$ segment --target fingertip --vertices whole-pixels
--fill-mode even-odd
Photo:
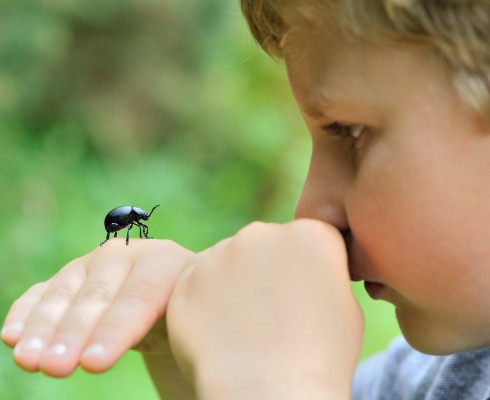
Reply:
[[[48,376],[55,378],[64,378],[69,376],[73,374],[77,367],[77,364],[72,362],[73,361],[55,357],[49,357],[51,358],[42,359],[39,365],[39,370]]]
[[[12,322],[5,325],[2,329],[1,334],[1,338],[4,343],[8,346],[12,348],[16,345],[20,338],[24,330],[24,323],[20,321],[15,321],[17,322]]]
[[[71,353],[66,345],[62,343],[56,343],[49,348],[44,354],[39,364],[39,369],[45,374],[51,377],[58,378],[68,377],[73,373],[77,366],[77,360],[74,354]]]
[[[14,349],[13,356],[15,363],[20,367],[25,370],[29,372],[37,372],[39,369],[39,362],[42,356],[45,347],[44,343],[41,339],[37,338],[31,338],[26,340],[23,340],[16,345]]]
[[[52,366],[48,367],[40,367],[40,371],[44,373],[47,377],[48,376],[52,378],[66,378],[70,376],[75,372],[76,368],[76,367],[69,369],[64,368],[66,367],[55,367]]]
[[[64,362],[59,360],[51,360],[47,361],[43,361],[39,366],[39,370],[49,377],[56,378],[64,378],[68,377],[73,374],[77,367],[77,365],[71,365],[73,364],[68,365]]]
[[[95,343],[88,346],[82,354],[80,360],[80,364],[81,368],[88,372],[93,373],[101,373],[106,371],[110,369],[117,361],[120,358],[114,355],[113,355],[108,346],[101,343]]]

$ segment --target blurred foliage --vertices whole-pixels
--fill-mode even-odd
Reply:
[[[252,220],[289,221],[307,169],[310,143],[290,95],[283,67],[259,51],[248,32],[236,1],[218,0],[3,0],[0,4],[0,177],[4,229],[0,233],[0,251],[4,258],[1,272],[0,315],[4,316],[13,300],[35,282],[46,280],[70,260],[92,250],[105,236],[103,217],[113,207],[130,203],[148,210],[157,203],[163,205],[151,216],[150,233],[157,237],[168,237],[196,251],[232,234]],[[129,352],[113,370],[98,377],[79,371],[67,380],[55,380],[38,374],[30,375],[16,367],[6,346],[0,346],[0,399],[107,399],[157,398],[139,355]],[[367,326],[364,356],[379,350],[398,332],[390,306],[368,301],[360,286],[353,285],[366,312]]]

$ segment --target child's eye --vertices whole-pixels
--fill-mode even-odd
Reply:
[[[330,135],[337,137],[348,139],[352,139],[355,140],[359,138],[365,129],[365,126],[360,124],[348,125],[343,125],[337,122],[332,123],[321,128]]]

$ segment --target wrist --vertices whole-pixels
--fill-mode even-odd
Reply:
[[[328,399],[347,400],[351,398],[350,389],[350,382],[342,383],[334,382],[323,374],[316,376],[300,376],[297,368],[292,368],[290,373],[282,374],[277,371],[269,372],[246,371],[230,370],[225,373],[218,374],[210,371],[197,371],[195,386],[198,400],[242,400],[257,399],[266,400],[271,399],[292,400],[324,400]]]

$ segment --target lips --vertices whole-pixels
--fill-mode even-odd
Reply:
[[[348,265],[351,282],[364,281],[364,287],[368,295],[375,300],[385,300],[393,303],[393,297],[391,288],[380,282],[380,280],[373,265],[363,250],[359,243],[349,230],[346,232],[342,232],[346,245],[348,256]]]
[[[363,250],[358,242],[350,232],[342,234],[345,240],[348,254],[348,264],[350,277],[351,281],[357,281],[376,282],[376,280],[372,266]]]
[[[383,284],[374,282],[365,281],[364,286],[365,289],[369,296],[375,300],[380,299],[383,297],[381,295],[383,290],[385,287]]]
[[[346,243],[348,255],[348,264],[350,277],[351,281],[364,281],[364,286],[366,291],[371,298],[375,300],[383,298],[384,294],[385,285],[379,282],[371,263],[358,242],[350,232],[343,235]]]

